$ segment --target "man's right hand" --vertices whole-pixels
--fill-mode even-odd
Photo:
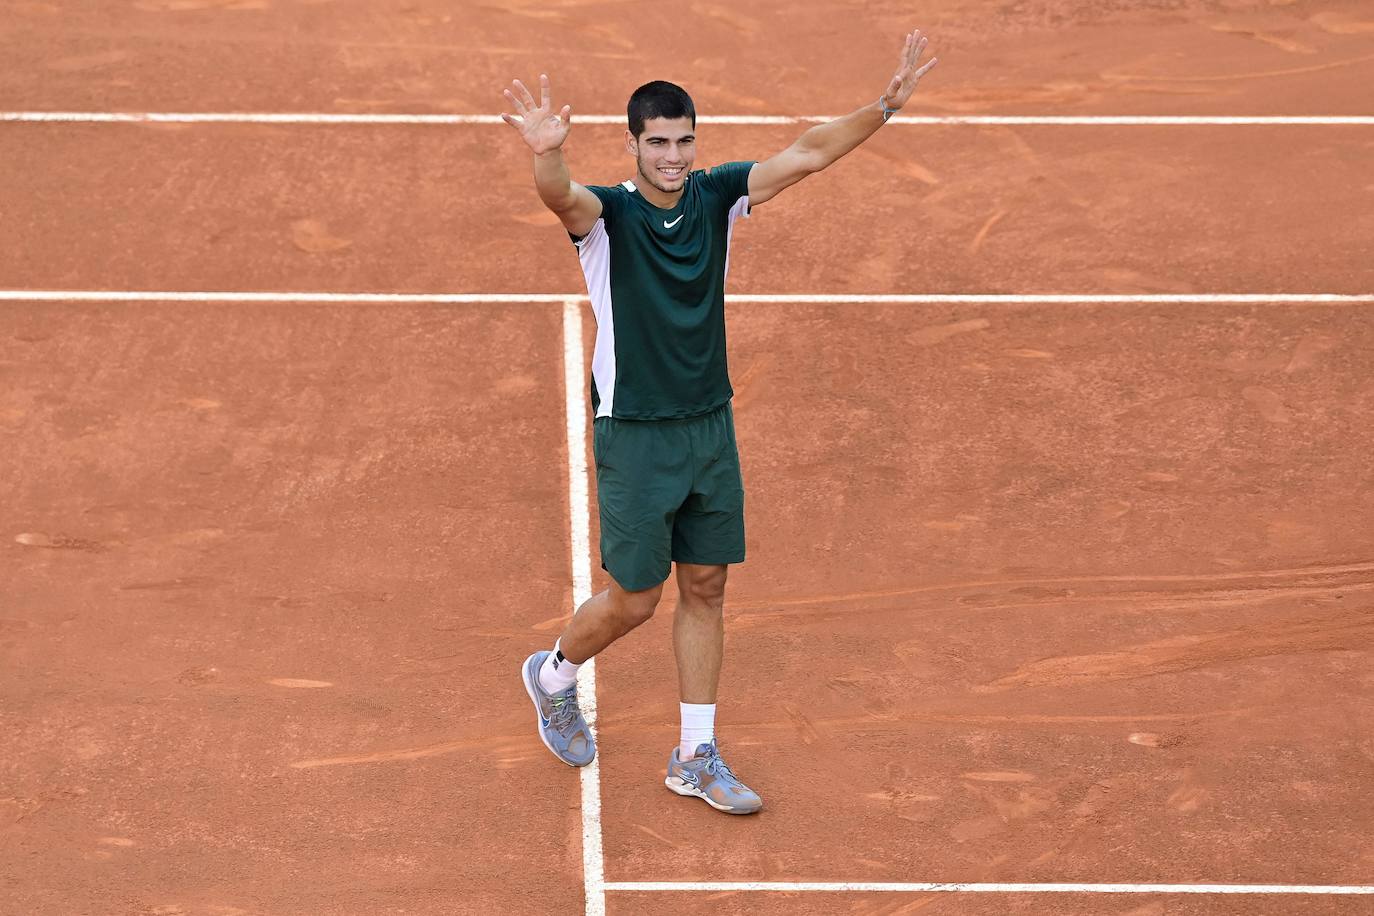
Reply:
[[[569,133],[571,106],[564,106],[556,116],[551,107],[548,75],[540,74],[541,99],[538,105],[520,80],[512,80],[516,91],[505,90],[504,94],[516,109],[517,115],[502,113],[503,120],[517,130],[535,155],[533,162],[536,186],[541,199],[547,207],[557,215],[566,229],[579,239],[589,234],[602,212],[602,201],[586,188],[572,181],[562,154],[545,155],[560,150]]]
[[[502,112],[503,120],[517,130],[523,139],[536,155],[542,154],[561,147],[569,134],[571,107],[565,105],[557,115],[553,114],[550,99],[550,87],[547,75],[540,74],[541,99],[538,105],[526,87],[517,79],[512,82],[519,95],[508,89],[503,93],[515,107],[518,117]]]

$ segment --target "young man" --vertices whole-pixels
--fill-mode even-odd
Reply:
[[[579,666],[652,616],[674,562],[679,598],[672,629],[681,701],[680,743],[669,756],[666,785],[677,794],[700,797],[719,810],[746,815],[762,808],[760,796],[737,779],[720,756],[714,733],[715,702],[723,652],[723,604],[728,565],[745,560],[743,492],[727,375],[723,296],[733,221],[856,148],[906,103],[936,58],[917,68],[926,40],[919,31],[907,34],[896,73],[877,101],[802,134],[790,147],[762,162],[733,162],[694,172],[696,111],[685,90],[659,80],[636,89],[629,102],[625,148],[637,161],[637,176],[616,186],[582,186],[572,181],[560,151],[570,129],[570,105],[553,113],[548,77],[542,75],[539,103],[517,79],[504,94],[517,113],[502,115],[533,151],[536,187],[543,202],[559,217],[578,250],[597,324],[591,389],[602,564],[612,578],[609,588],[583,603],[550,651],[535,652],[523,664],[523,681],[537,711],[541,738],[554,755],[571,766],[586,766],[595,756],[594,740],[579,710],[575,679]]]

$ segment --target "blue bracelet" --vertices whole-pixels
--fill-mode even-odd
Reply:
[[[884,124],[888,121],[892,115],[896,113],[900,109],[888,108],[886,103],[885,96],[880,96],[879,102],[883,110],[882,112]]]

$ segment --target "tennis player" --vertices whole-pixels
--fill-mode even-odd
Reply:
[[[917,30],[906,36],[895,74],[878,99],[843,117],[811,128],[780,153],[761,162],[738,161],[696,171],[695,105],[682,87],[658,80],[639,87],[629,99],[625,150],[636,162],[636,176],[613,186],[584,186],[572,181],[560,150],[570,131],[571,107],[553,108],[548,77],[541,74],[538,102],[518,79],[504,94],[516,113],[502,115],[534,153],[534,179],[541,201],[558,216],[576,246],[597,323],[591,386],[601,560],[611,579],[610,586],[581,605],[551,650],[535,652],[523,663],[523,682],[536,710],[541,739],[557,758],[577,768],[591,763],[597,748],[579,708],[575,682],[580,665],[653,616],[674,563],[679,597],[672,631],[680,692],[681,738],[668,759],[666,785],[679,795],[700,797],[717,810],[744,815],[761,809],[761,796],[740,781],[722,759],[714,730],[717,690],[724,649],[723,605],[728,568],[745,560],[744,496],[727,369],[723,295],[733,223],[804,177],[824,169],[858,146],[904,106],[936,58],[917,66],[928,41]]]

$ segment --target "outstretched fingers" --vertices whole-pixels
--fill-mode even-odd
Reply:
[[[905,72],[910,68],[913,59],[912,55],[919,33],[920,32],[909,33],[905,36],[904,43],[900,52],[897,70],[899,74]]]
[[[894,74],[884,95],[886,99],[896,103],[896,107],[900,108],[912,94],[919,79],[936,64],[937,59],[933,58],[918,68],[918,64],[929,42],[918,29],[906,34],[899,57],[898,68]]]
[[[928,41],[918,30],[912,33],[916,40],[911,54],[910,66],[914,68],[927,47]],[[933,58],[914,71],[912,75],[914,79],[918,79],[937,62],[938,58]]]
[[[514,79],[513,83],[518,89],[527,108],[532,109],[536,109],[536,104],[533,97],[530,92],[519,79]]]
[[[527,115],[528,111],[524,104],[508,89],[503,91],[504,96],[509,100],[516,110],[515,112],[523,118]]]
[[[908,52],[906,68],[909,72],[915,68],[927,45],[928,41],[918,30],[912,33],[911,39],[912,39]]]

